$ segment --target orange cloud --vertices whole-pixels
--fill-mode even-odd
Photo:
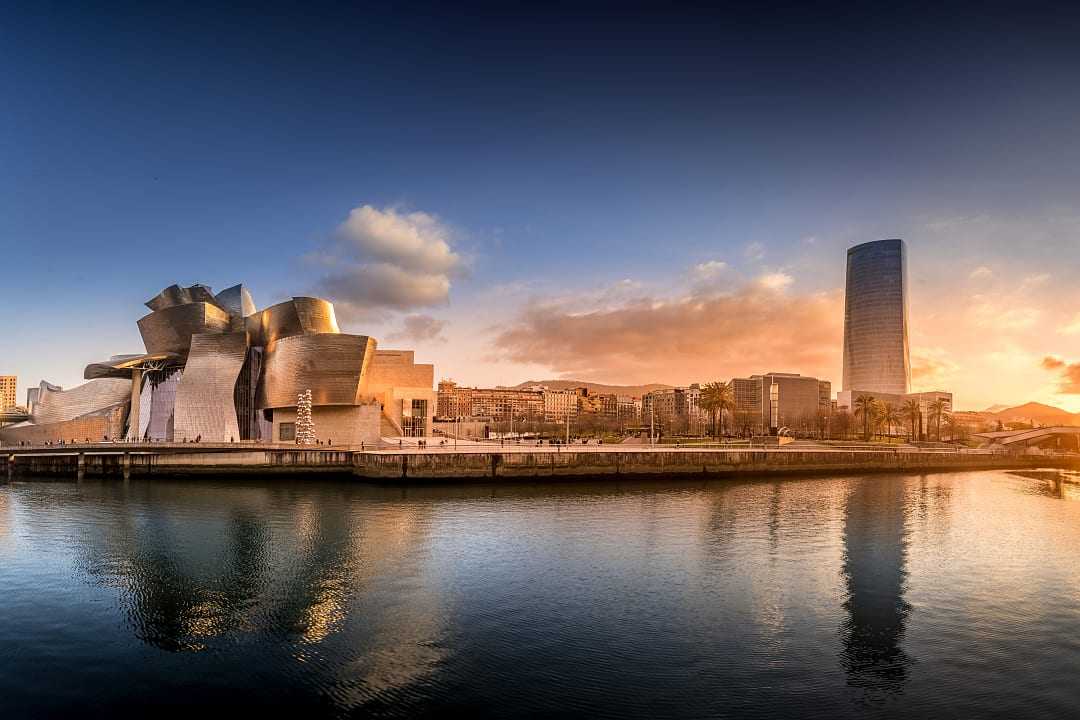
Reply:
[[[914,348],[911,352],[911,381],[914,389],[947,389],[951,387],[951,382],[959,368],[946,350],[939,348]]]
[[[699,295],[669,300],[641,298],[618,306],[583,312],[570,301],[529,303],[512,326],[496,335],[494,345],[504,358],[514,362],[544,365],[562,376],[630,383],[652,382],[688,383],[770,371],[788,371],[817,376],[837,383],[842,339],[843,305],[841,291],[802,295],[788,294],[782,288],[789,283],[755,282],[729,294]]]
[[[1080,394],[1080,362],[1068,363],[1056,356],[1047,356],[1042,360],[1041,365],[1044,369],[1059,372],[1059,378],[1057,392],[1061,394]]]

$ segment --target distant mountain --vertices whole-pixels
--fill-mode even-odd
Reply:
[[[1063,409],[1036,402],[1030,402],[1014,407],[1009,407],[990,413],[997,418],[1004,422],[1027,422],[1042,425],[1073,425],[1080,426],[1080,413],[1071,413]]]
[[[530,380],[511,387],[509,389],[522,389],[535,385],[543,385],[555,390],[562,390],[580,387],[587,387],[590,393],[623,395],[639,397],[654,390],[665,389],[673,386],[655,383],[642,385],[610,385],[592,382],[573,380],[540,380],[536,381]]]
[[[1001,404],[995,404],[979,412],[990,414],[995,414],[1003,410],[1007,410],[1009,406]]]

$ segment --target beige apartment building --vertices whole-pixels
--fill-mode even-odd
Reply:
[[[475,388],[461,387],[451,380],[443,379],[438,385],[436,415],[440,418],[460,418],[483,417],[498,421],[508,421],[511,417],[515,419],[538,420],[545,416],[544,394],[543,390],[498,388]]]
[[[0,378],[0,412],[16,405],[16,396],[17,376],[13,375],[2,375]]]
[[[707,430],[708,420],[707,414],[700,407],[701,390],[699,384],[693,384],[687,387],[668,388],[652,391],[643,396],[641,402],[641,422],[645,425],[651,425],[664,433],[678,433],[701,434]]]

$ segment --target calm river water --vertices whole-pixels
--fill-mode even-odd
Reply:
[[[354,483],[292,482],[17,483],[0,487],[0,717],[125,716],[141,710],[214,713],[304,712],[303,716],[444,716],[457,709],[473,716],[742,717],[1065,717],[1079,712],[1080,691],[1080,485],[1062,482],[1057,472],[999,472],[739,481],[378,488]]]

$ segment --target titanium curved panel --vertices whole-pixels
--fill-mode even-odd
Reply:
[[[235,386],[246,356],[247,348],[246,333],[223,333],[195,334],[191,340],[191,350],[182,376],[175,390],[174,423],[173,438],[177,440],[201,437],[205,441],[227,442],[231,439],[240,440],[234,400]]]
[[[204,302],[217,304],[210,288],[203,285],[197,284],[184,288],[175,284],[166,288],[153,298],[144,304],[153,311],[159,311],[176,306]]]
[[[173,353],[179,355],[187,355],[193,335],[203,333],[222,333],[230,331],[230,318],[228,313],[214,305],[203,302],[175,306],[151,313],[137,321],[148,354]]]
[[[84,379],[113,378],[123,378],[130,379],[134,370],[149,362],[175,362],[179,365],[180,356],[172,353],[115,356],[106,362],[92,363],[84,368]]]
[[[247,328],[251,338],[251,344],[257,346],[267,346],[280,338],[309,334],[340,334],[333,305],[325,299],[306,297],[295,297],[290,300],[270,307],[247,319]]]
[[[35,424],[46,424],[64,422],[130,401],[132,384],[130,380],[105,378],[96,379],[66,391],[51,389],[55,387],[43,383],[32,411],[32,419]]]
[[[294,407],[301,392],[310,388],[314,405],[351,405],[359,403],[359,395],[364,374],[376,347],[375,340],[367,336],[328,334],[300,335],[281,338],[269,344],[266,349],[263,381],[260,387],[258,405],[259,409]]]
[[[214,298],[216,304],[233,316],[243,318],[255,314],[256,308],[251,294],[241,283],[221,291]]]

